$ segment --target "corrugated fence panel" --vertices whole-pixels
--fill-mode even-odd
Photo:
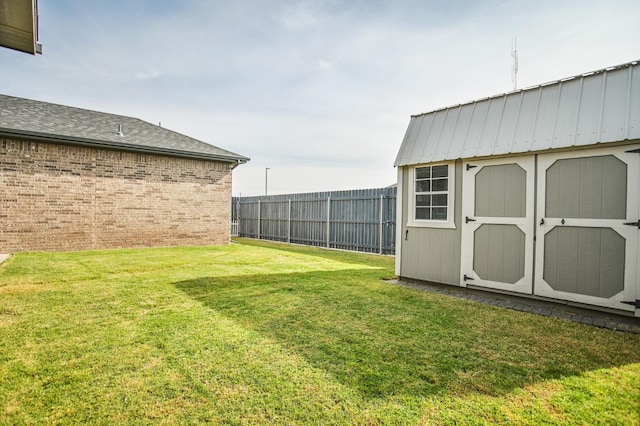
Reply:
[[[245,203],[241,202],[237,205],[237,209],[239,229],[239,235],[254,238],[259,238],[259,204],[256,200],[255,202],[247,202]]]
[[[238,236],[356,251],[394,255],[395,249],[396,187],[387,188],[314,193],[307,193],[252,197],[234,197],[232,204],[232,220],[238,223]]]
[[[327,198],[319,198],[315,199],[299,199],[291,201],[291,217],[290,224],[291,234],[290,243],[304,244],[316,246],[326,246],[327,206],[328,202]]]
[[[267,200],[261,201],[260,218],[260,224],[261,228],[260,237],[263,239],[287,242],[288,216],[289,202],[285,200]]]

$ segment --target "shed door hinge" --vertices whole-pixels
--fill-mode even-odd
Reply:
[[[626,151],[624,152],[629,153],[640,153],[640,148],[636,149],[634,149]]]
[[[468,162],[466,165],[466,169],[467,171],[473,168],[476,168],[477,166],[469,164]]]
[[[640,309],[640,300],[638,299],[634,300],[636,301],[624,301],[620,302],[622,303],[634,306],[636,310],[637,309]]]
[[[477,221],[476,220],[467,216],[465,218],[465,223],[473,222]]]
[[[640,219],[636,222],[629,222],[623,223],[623,225],[632,226],[637,226],[639,230],[640,228]]]
[[[465,282],[470,280],[472,281],[475,279],[465,274],[463,277],[463,279]]]

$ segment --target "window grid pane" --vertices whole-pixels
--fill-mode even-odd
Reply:
[[[432,177],[436,178],[439,177],[445,177],[445,179],[448,175],[448,166],[444,165],[442,166],[434,166],[432,169]]]
[[[416,179],[427,179],[431,177],[431,171],[430,167],[422,167],[416,169]]]
[[[426,220],[431,219],[431,209],[429,208],[418,207],[417,209],[416,207],[416,219],[421,219]]]
[[[416,207],[430,206],[431,204],[431,196],[427,195],[416,195]]]
[[[446,179],[434,179],[432,182],[432,191],[436,192],[439,191],[447,191],[448,189],[448,180]]]
[[[430,192],[431,190],[431,182],[428,180],[417,180],[416,183],[416,191],[417,193],[426,192]]]
[[[446,220],[447,218],[447,208],[445,207],[439,207],[437,208],[433,208],[432,211],[432,219],[437,220]]]

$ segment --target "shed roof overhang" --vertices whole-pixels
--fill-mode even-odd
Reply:
[[[461,159],[546,151],[640,139],[640,71],[639,60],[628,63],[492,97],[412,116],[394,165],[403,166]]]
[[[38,43],[38,15],[37,0],[0,0],[0,46],[31,54],[41,53],[41,47]]]

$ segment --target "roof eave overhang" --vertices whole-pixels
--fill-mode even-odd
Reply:
[[[37,0],[15,0],[11,1],[0,1],[0,7],[3,11],[3,18],[0,24],[0,45],[14,50],[34,55],[42,53],[41,46],[38,42],[38,7]]]
[[[447,157],[431,159],[427,161],[422,161],[418,160],[412,161],[398,161],[394,163],[393,167],[410,167],[428,164],[433,164],[451,162],[461,160],[461,161],[482,160],[522,156],[527,155],[534,155],[593,149],[606,147],[625,146],[630,146],[640,144],[640,139],[624,139],[617,141],[599,141],[583,145],[573,145],[555,148],[549,148],[537,150],[504,152],[499,154],[493,154],[465,157],[449,158]],[[638,152],[635,149],[626,152]]]
[[[176,157],[214,161],[227,162],[237,165],[247,163],[250,159],[246,157],[238,155],[220,155],[177,150],[155,147],[144,146],[129,144],[122,142],[118,142],[75,137],[68,136],[27,131],[12,129],[0,128],[0,136],[16,138],[78,146],[109,149],[171,156]]]

